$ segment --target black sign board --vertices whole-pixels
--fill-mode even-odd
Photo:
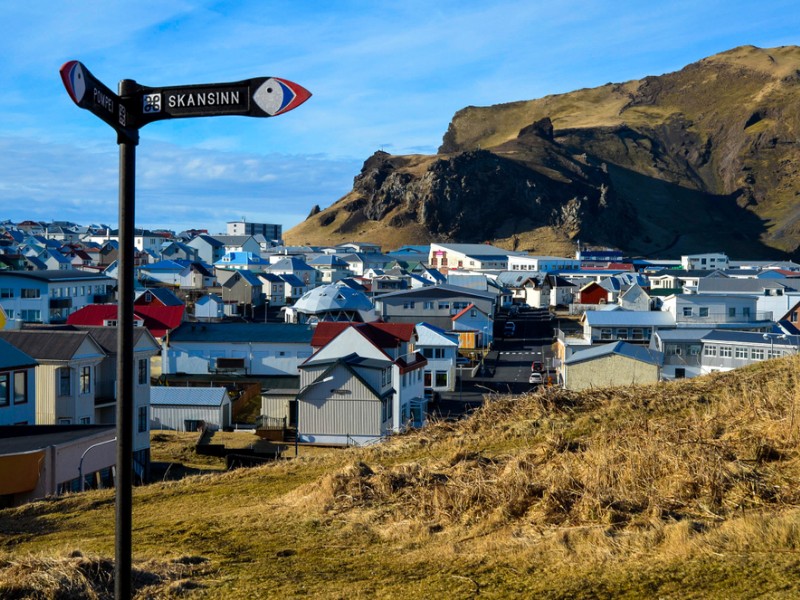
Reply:
[[[64,64],[60,70],[62,80],[70,96],[77,105],[90,111],[110,125],[119,133],[131,138],[136,136],[131,114],[127,105],[120,97],[92,75],[86,67],[78,61],[71,61]]]

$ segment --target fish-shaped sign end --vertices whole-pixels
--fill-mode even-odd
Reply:
[[[253,95],[254,100],[259,108],[270,116],[277,116],[298,107],[311,97],[311,93],[300,85],[285,79],[271,77],[262,83]]]
[[[86,90],[86,77],[83,66],[79,61],[73,60],[65,63],[59,70],[63,83],[70,96],[76,104],[80,105]]]

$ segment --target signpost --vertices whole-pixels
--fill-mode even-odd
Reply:
[[[133,270],[135,207],[135,149],[139,139],[138,129],[149,123],[163,119],[232,115],[256,117],[273,117],[292,110],[307,100],[312,94],[301,86],[287,80],[273,77],[262,77],[230,83],[176,86],[157,88],[143,86],[132,80],[121,80],[116,94],[94,77],[80,61],[69,61],[61,67],[60,74],[66,89],[73,101],[80,107],[89,110],[116,130],[119,149],[119,255],[117,349],[117,435],[116,476],[115,597],[120,600],[132,597],[131,579],[132,485],[133,464],[132,455],[134,412],[133,392],[134,364],[133,340],[134,324],[133,312],[134,284]]]

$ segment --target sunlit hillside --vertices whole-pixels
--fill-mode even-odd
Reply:
[[[437,423],[370,448],[342,450],[256,468],[153,484],[135,490],[133,524],[135,580],[139,597],[268,598],[787,598],[800,596],[800,497],[798,357],[785,357],[729,373],[649,386],[570,392],[552,388],[519,397],[489,396],[484,407],[462,421]],[[96,491],[0,511],[0,598],[110,597],[113,543],[114,500],[111,491]]]

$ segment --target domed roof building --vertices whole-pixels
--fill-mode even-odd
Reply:
[[[346,322],[371,322],[377,320],[373,304],[364,293],[343,285],[332,284],[317,287],[307,292],[296,301],[293,307],[287,307],[286,314],[286,322],[309,323],[323,321]]]

